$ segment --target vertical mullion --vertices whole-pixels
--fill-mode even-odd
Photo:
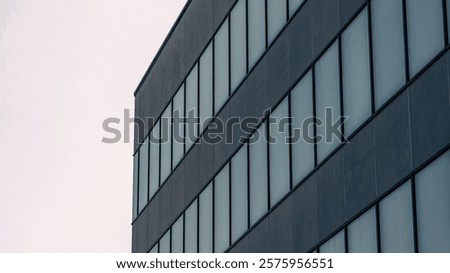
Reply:
[[[231,246],[232,242],[232,180],[231,176],[232,174],[232,167],[231,160],[230,158],[228,165],[229,163],[229,169],[228,167],[229,175],[228,173],[229,191],[229,231],[229,246]]]
[[[195,136],[196,139],[194,143],[194,145],[196,141],[200,142],[199,138],[200,138],[202,131],[201,117],[200,100],[201,93],[200,90],[201,86],[200,83],[201,77],[200,79],[201,66],[200,57],[197,63],[197,117],[195,118],[197,121],[197,128],[198,128],[197,132],[197,136]]]
[[[267,149],[267,163],[266,161],[267,167],[267,201],[268,199],[267,206],[267,211],[270,210],[271,205],[270,207],[271,202],[270,197],[270,185],[271,181],[270,176],[270,133],[270,122],[269,124],[270,116],[270,111],[269,114],[266,118],[266,121],[264,121],[266,124],[266,140],[265,138]]]
[[[402,6],[403,20],[404,48],[405,66],[405,75],[406,81],[407,83],[410,79],[409,62],[409,53],[408,42],[407,23],[407,15],[406,4],[406,0],[402,0]]]
[[[265,4],[265,49],[267,49],[268,45],[268,12],[267,8],[268,6],[267,1],[269,0],[264,0]]]
[[[249,141],[243,145],[247,145],[247,229],[251,228],[250,227],[250,143]]]
[[[368,27],[369,50],[369,55],[370,75],[370,85],[371,91],[370,89],[371,97],[371,114],[375,113],[375,96],[374,85],[375,87],[374,78],[374,66],[373,51],[373,47],[372,26],[372,22],[371,1],[368,1],[367,5]]]
[[[231,95],[231,52],[232,54],[231,49],[231,12],[230,15],[228,17],[228,97],[232,96]]]
[[[196,201],[197,207],[197,220],[196,218],[197,222],[197,231],[196,229],[197,233],[197,253],[199,253],[200,236],[200,213],[199,209],[200,205],[200,198],[197,198],[197,203]]]
[[[147,151],[147,203],[149,202],[151,197],[150,196],[150,163],[151,155],[150,157],[151,135],[151,131],[148,136],[148,141],[147,146],[148,144]]]
[[[293,170],[292,161],[292,151],[293,147],[292,142],[292,120],[293,120],[292,116],[291,101],[292,103],[291,92],[290,90],[287,96],[288,102],[288,122],[289,120],[288,127],[288,134],[289,134],[287,139],[288,141],[287,145],[289,146],[289,189],[292,190],[293,186],[293,173],[292,168]]]
[[[185,247],[185,239],[186,235],[185,228],[186,228],[185,221],[185,214],[183,211],[182,217],[183,221],[182,232],[182,253],[185,253],[186,252]]]
[[[339,76],[339,85],[340,109],[340,113],[341,117],[340,118],[341,122],[340,122],[342,134],[341,137],[341,142],[345,142],[345,135],[346,135],[344,123],[344,109],[343,80],[343,74],[342,55],[342,51],[341,34],[339,34],[338,39],[338,56]]]
[[[140,178],[140,147],[138,151],[135,155],[136,156],[137,154],[137,161],[138,159],[137,166],[137,184],[136,201],[136,219],[137,219],[140,213],[139,202],[139,194],[140,182],[139,184]]]
[[[172,227],[170,227],[168,231],[169,233],[169,253],[172,253],[173,249],[172,251]]]
[[[313,117],[314,124],[313,125],[314,151],[314,167],[317,167],[318,162],[317,149],[317,144],[318,146],[317,139],[317,127],[316,98],[315,69],[315,68],[314,64],[311,68],[312,78],[312,89]],[[306,128],[302,128],[303,131]],[[309,135],[309,130],[308,133]]]
[[[376,227],[377,245],[377,253],[381,253],[381,239],[380,220],[380,213],[379,204],[378,202],[375,206],[376,220]]]
[[[183,90],[184,94],[183,96],[184,100],[183,105],[184,103],[184,111],[182,119],[183,119],[183,128],[184,132],[183,137],[183,157],[182,157],[180,162],[182,161],[184,156],[186,153],[186,141],[187,131],[186,126],[187,128],[186,119],[187,113],[186,96],[187,95],[186,88],[186,80],[183,84]]]
[[[170,140],[170,173],[172,173],[174,167],[173,160],[173,144],[174,146],[173,135],[174,130],[173,117],[174,106],[173,99],[170,103],[171,107],[170,114],[171,116],[169,120],[170,124],[169,124],[168,128],[171,128],[170,133],[169,137],[168,135],[168,140]],[[169,175],[170,177],[170,174]]]
[[[285,25],[289,20],[289,12],[290,14],[289,9],[289,1],[288,0],[284,0],[286,1],[286,21]]]
[[[348,230],[346,225],[344,228],[344,239],[345,249],[345,253],[349,253],[348,240]]]
[[[414,252],[417,253],[419,252],[418,241],[418,229],[417,224],[418,226],[417,216],[416,197],[415,177],[412,177],[411,182],[411,190],[412,206],[413,226],[414,246]]]
[[[447,19],[448,21],[447,11],[447,7],[446,0],[442,0],[443,14],[444,32],[444,44],[445,42],[444,48],[449,43],[448,30],[448,24]]]
[[[215,253],[215,179],[213,179],[211,183],[212,183],[212,253]]]
[[[161,119],[160,117],[158,125],[159,127],[158,145],[158,156],[159,160],[158,169],[159,169],[158,174],[158,191],[161,186],[161,137],[162,133],[161,130],[162,126],[161,123]]]

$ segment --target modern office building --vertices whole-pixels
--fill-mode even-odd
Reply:
[[[187,3],[135,93],[135,116],[140,119],[135,131],[132,239],[132,252],[443,252],[450,252],[450,65],[449,38],[450,0],[192,0]]]

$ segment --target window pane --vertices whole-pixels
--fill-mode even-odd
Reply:
[[[141,212],[146,205],[148,201],[148,138],[146,138],[140,148],[139,155],[140,156],[139,163],[139,212]]]
[[[158,253],[158,242],[150,251],[149,253]]]
[[[201,121],[201,132],[205,129],[208,124],[207,120],[213,116],[213,55],[212,44],[211,42],[204,52],[200,59],[200,106],[199,106]]]
[[[183,253],[183,239],[184,241],[183,234],[183,216],[181,216],[174,224],[172,227],[172,241],[171,243],[172,247],[171,249],[172,253]]]
[[[348,226],[348,249],[350,253],[377,253],[377,243],[376,220],[376,211],[374,207],[368,211],[358,218]]]
[[[232,217],[231,221],[232,225],[232,242],[236,241],[248,228],[248,198],[247,169],[247,145],[243,145],[240,149],[234,156],[231,161],[231,204],[232,208],[231,213]]]
[[[267,15],[268,19],[267,22],[268,44],[270,45],[271,43],[285,25],[287,20],[286,12],[287,12],[286,4],[286,0],[267,0]]]
[[[155,194],[159,187],[159,183],[160,161],[160,146],[159,142],[160,134],[160,122],[158,121],[154,126],[150,134],[150,140],[151,138],[150,147],[150,192],[150,199]]]
[[[327,122],[332,125],[340,116],[340,98],[339,75],[339,59],[338,44],[336,41],[324,54],[315,65],[316,109],[316,115],[318,119],[322,121],[322,125],[317,127],[317,134],[323,138],[317,145],[317,150],[318,164],[324,159],[340,144],[340,140],[335,136],[326,134],[327,130],[325,128],[326,121]],[[328,122],[326,119],[326,108],[331,109],[332,116]]]
[[[442,6],[442,0],[429,0],[425,1],[421,0],[407,0],[406,3],[407,16],[408,34],[409,62],[411,76],[413,76],[418,72],[444,47],[444,36]]]
[[[184,154],[184,83],[177,92],[173,100],[173,161],[172,166],[175,167],[181,160]]]
[[[133,220],[137,217],[138,203],[138,191],[139,175],[138,171],[139,157],[139,151],[135,154],[134,158],[133,169],[133,203],[132,210],[133,210],[132,214]]]
[[[375,105],[377,109],[381,106],[401,88],[405,82],[405,62],[404,49],[403,26],[402,0],[379,0],[371,2],[372,31],[374,80]]]
[[[214,95],[214,103],[215,114],[219,111],[226,101],[229,95],[229,33],[228,20],[227,18],[215,36],[214,41]]]
[[[231,30],[230,28],[231,35],[230,39],[231,47],[231,90],[233,93],[245,76],[247,71],[246,68],[246,6],[246,0],[239,0],[233,9],[230,14],[231,22]]]
[[[270,201],[271,207],[281,200],[290,190],[289,160],[289,146],[287,143],[287,138],[289,134],[288,116],[289,117],[288,101],[287,96],[283,101],[273,112],[270,116],[270,133],[271,139],[269,155],[270,155]]]
[[[265,1],[257,0],[248,0],[248,36],[249,40],[248,49],[249,69],[253,67],[258,59],[259,59],[265,50],[266,46],[266,42],[265,19]]]
[[[188,208],[185,212],[185,238],[184,236],[185,244],[185,253],[198,253],[197,242],[197,198]]]
[[[349,26],[342,35],[342,55],[344,111],[344,115],[348,117],[344,126],[346,136],[348,136],[356,130],[364,121],[370,117],[371,113],[370,63],[369,50],[368,28],[367,7],[361,13]]]
[[[295,185],[301,181],[308,173],[314,169],[314,146],[312,141],[307,137],[313,135],[313,131],[312,126],[308,126],[310,119],[313,115],[312,83],[312,74],[310,70],[304,77],[293,89],[291,95],[291,107],[293,122],[293,128],[292,132],[296,139],[294,141],[292,145],[292,150],[293,184]]]
[[[331,238],[321,246],[320,247],[319,249],[321,253],[345,253],[345,236],[344,229],[337,234]]]
[[[413,224],[412,211],[411,183],[407,182],[400,187],[381,201],[379,206],[380,212],[380,228],[381,252],[390,253],[410,253],[414,252]]]
[[[291,17],[301,5],[304,1],[305,0],[289,0],[289,16]]]
[[[450,161],[450,152],[447,152],[428,166],[416,176],[416,198],[418,234],[418,242],[419,252],[450,252]]]
[[[186,119],[187,117],[186,126],[186,137],[185,141],[186,145],[186,153],[195,142],[198,135],[198,127],[197,123],[198,113],[198,65],[196,65],[192,70],[188,76],[186,80]]]
[[[161,186],[169,176],[171,172],[171,142],[172,138],[171,129],[171,119],[172,106],[171,102],[163,113],[161,119]]]
[[[266,126],[264,122],[250,139],[249,146],[250,158],[249,162],[250,174],[250,223],[252,225],[256,223],[268,210],[268,190],[267,155],[267,143],[265,138],[266,134]]]
[[[210,183],[203,192],[199,195],[199,253],[212,253],[212,246],[213,230],[212,232],[213,224],[213,212],[212,210],[213,206],[213,202],[212,183]]]
[[[170,228],[159,241],[159,246],[160,250],[159,253],[170,253]]]
[[[230,221],[229,216],[230,207],[229,206],[230,198],[229,165],[227,164],[217,175],[214,180],[215,186],[214,200],[215,204],[214,206],[215,214],[214,212],[215,230],[215,252],[218,253],[224,252],[230,245],[229,234],[229,225]]]

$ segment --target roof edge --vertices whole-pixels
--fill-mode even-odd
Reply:
[[[187,1],[182,10],[175,21],[169,32],[163,42],[152,61],[150,65],[147,69],[144,75],[140,81],[133,94],[135,98],[143,84],[156,62],[159,58],[161,54],[168,42],[179,23],[193,0],[187,0]]]

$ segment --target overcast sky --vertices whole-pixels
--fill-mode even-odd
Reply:
[[[133,114],[133,92],[187,0],[0,0],[0,252],[130,252],[131,231],[132,147],[129,143],[103,144],[101,138],[108,135],[102,129],[102,121],[109,117],[123,118],[123,109],[130,109]]]

